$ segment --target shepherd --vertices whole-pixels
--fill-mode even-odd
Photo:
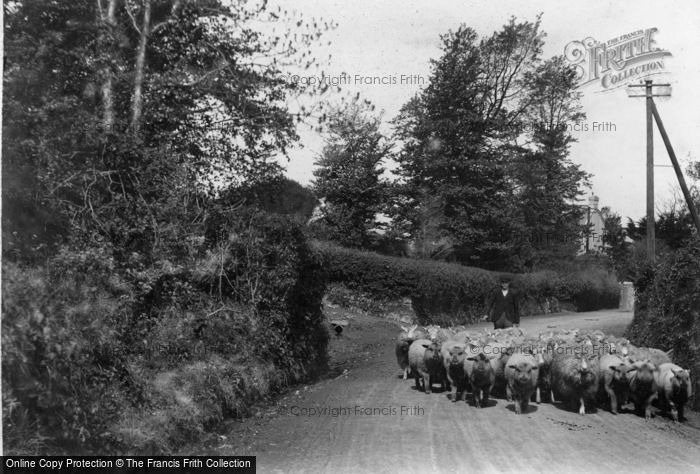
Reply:
[[[500,280],[500,288],[494,291],[487,302],[487,313],[483,319],[488,319],[494,323],[494,329],[500,329],[512,327],[519,327],[520,319],[520,310],[518,300],[518,296],[510,287],[511,280],[504,275]]]

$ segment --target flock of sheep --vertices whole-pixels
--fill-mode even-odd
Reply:
[[[413,326],[401,329],[396,346],[397,361],[403,372],[404,381],[410,373],[415,379],[416,388],[430,394],[433,384],[441,384],[444,390],[450,391],[453,403],[462,398],[467,399],[465,392],[470,389],[475,407],[485,406],[492,391],[504,392],[508,401],[514,403],[516,415],[527,411],[532,396],[539,404],[545,396],[552,402],[561,400],[584,416],[587,407],[597,402],[603,406],[609,406],[614,414],[629,401],[633,402],[635,411],[649,420],[651,413],[651,404],[657,398],[662,411],[670,412],[674,421],[684,420],[684,408],[691,396],[690,372],[673,363],[670,354],[659,349],[635,347],[628,340],[607,335],[599,331],[558,330],[531,336],[526,335],[518,328],[493,330],[480,333],[466,330],[463,326],[450,329],[435,326],[423,327]]]

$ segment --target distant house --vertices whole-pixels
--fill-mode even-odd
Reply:
[[[606,245],[603,243],[604,223],[608,213],[607,208],[599,209],[599,197],[592,194],[589,198],[588,205],[584,205],[584,213],[580,223],[587,231],[582,232],[581,241],[581,246],[579,250],[579,254],[590,253],[599,253],[603,251]]]

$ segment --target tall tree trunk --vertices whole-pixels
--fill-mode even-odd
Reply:
[[[132,103],[132,112],[131,125],[132,131],[136,131],[141,119],[143,104],[143,86],[145,71],[145,58],[151,20],[151,4],[150,0],[144,0],[143,22],[140,34],[140,38],[137,52],[135,70],[134,91]]]
[[[105,131],[109,131],[113,130],[114,122],[115,121],[114,114],[113,84],[113,75],[110,67],[106,66],[103,70],[104,80],[102,87],[103,113],[103,126]],[[111,48],[104,48],[107,44],[111,45],[113,40],[114,28],[116,27],[116,14],[117,0],[109,0],[106,17],[102,16],[101,20],[108,25],[109,33],[108,41],[103,40],[103,50],[111,52]],[[99,2],[102,0],[96,0]]]

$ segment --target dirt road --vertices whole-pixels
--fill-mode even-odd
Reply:
[[[677,425],[659,414],[648,422],[627,412],[616,416],[602,409],[584,416],[568,411],[556,404],[533,405],[527,414],[517,416],[506,399],[494,399],[489,407],[478,409],[464,402],[452,403],[444,393],[425,394],[414,389],[412,380],[401,380],[393,351],[397,325],[389,321],[355,314],[342,337],[334,337],[331,343],[332,377],[312,385],[299,387],[277,401],[274,406],[261,407],[256,416],[241,422],[231,422],[219,436],[213,436],[197,449],[207,454],[238,455],[257,455],[258,472],[574,472],[700,472],[700,415],[690,412],[688,421]],[[521,326],[526,331],[539,331],[551,328],[597,328],[620,335],[633,315],[614,311],[594,312],[527,318]]]

